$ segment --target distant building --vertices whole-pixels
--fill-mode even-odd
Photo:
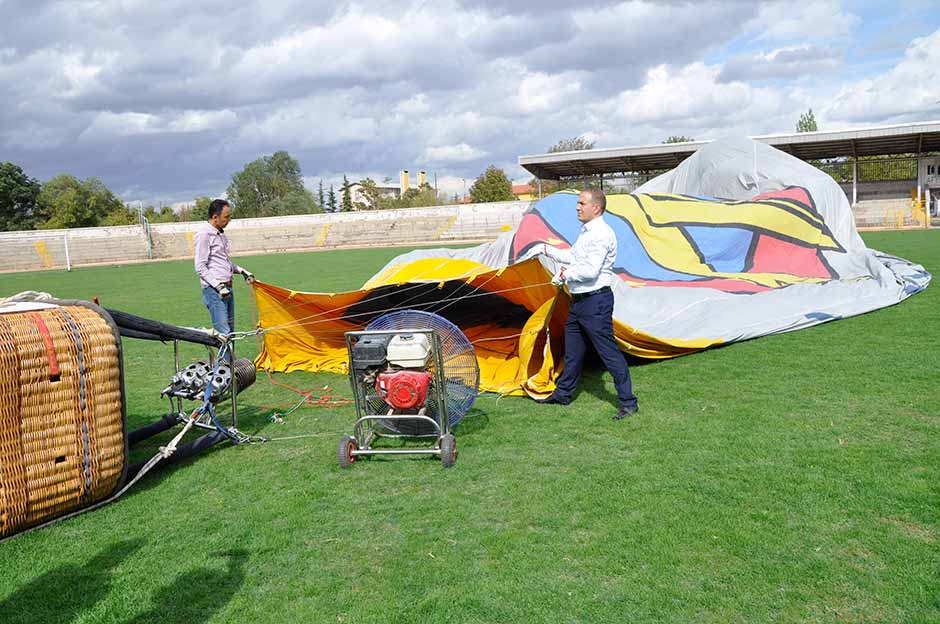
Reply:
[[[357,204],[369,204],[369,199],[363,191],[363,186],[361,181],[349,183],[350,196],[353,204],[353,210],[359,210]],[[399,184],[395,183],[376,183],[376,187],[381,197],[398,199],[401,195],[401,188]]]
[[[512,185],[512,193],[517,200],[538,200],[538,192],[536,188],[528,184],[521,185]]]
[[[388,182],[376,183],[376,187],[379,193],[380,197],[398,199],[411,188],[410,182],[410,178],[408,170],[402,170],[399,174],[399,183]],[[369,200],[363,192],[362,181],[358,181],[349,184],[351,199],[353,203],[353,210],[358,210],[357,203],[362,204],[368,204]],[[417,177],[418,188],[427,184],[427,175],[425,171],[419,171]]]

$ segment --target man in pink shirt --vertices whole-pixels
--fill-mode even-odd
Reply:
[[[224,229],[231,221],[231,208],[228,202],[222,199],[215,199],[210,204],[208,210],[208,221],[194,236],[194,264],[202,289],[202,299],[208,310],[214,328],[221,334],[227,335],[235,331],[234,312],[234,298],[232,290],[232,278],[234,273],[242,274],[248,284],[253,284],[255,280],[254,275],[231,261],[228,240],[224,233]]]

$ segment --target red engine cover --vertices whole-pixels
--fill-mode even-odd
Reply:
[[[416,408],[424,405],[432,375],[426,372],[410,371],[399,371],[392,373],[380,373],[377,377],[375,386],[376,390],[386,403],[393,408],[402,410]]]

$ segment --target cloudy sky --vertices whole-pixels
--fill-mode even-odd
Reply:
[[[444,191],[460,193],[490,163],[522,182],[529,177],[516,163],[519,155],[541,153],[561,138],[585,135],[601,147],[656,143],[673,134],[705,138],[793,131],[799,114],[812,106],[822,130],[940,119],[940,18],[935,1],[900,0],[751,2],[747,0],[654,2],[462,0],[339,3],[316,0],[118,0],[92,1],[0,0],[0,161],[11,161],[42,181],[60,173],[99,177],[125,200],[168,203],[224,193],[233,173],[257,157],[285,149],[298,160],[311,189],[321,180],[396,177],[399,169],[426,169]]]

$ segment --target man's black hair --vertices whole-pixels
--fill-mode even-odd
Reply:
[[[209,204],[208,209],[208,218],[210,221],[212,217],[221,213],[225,206],[230,206],[229,202],[223,199],[215,199]]]

